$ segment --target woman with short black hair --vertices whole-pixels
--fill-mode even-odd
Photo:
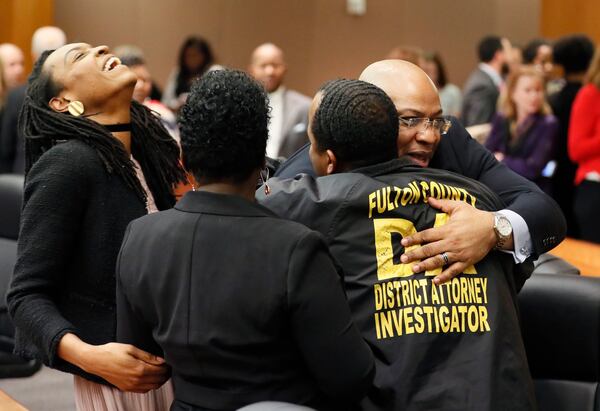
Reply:
[[[173,209],[136,220],[130,226],[121,251],[117,272],[118,339],[165,357],[171,368],[176,395],[172,410],[233,410],[258,401],[283,401],[323,409],[343,409],[364,397],[373,376],[374,364],[371,352],[353,324],[340,280],[325,244],[320,235],[299,224],[281,219],[254,201],[255,187],[265,163],[265,151],[268,132],[268,100],[263,87],[243,72],[225,70],[208,73],[193,86],[188,100],[181,113],[181,140],[184,164],[195,176],[198,187],[184,196]]]

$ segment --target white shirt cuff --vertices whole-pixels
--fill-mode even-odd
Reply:
[[[499,250],[504,252],[509,253],[513,256],[515,263],[523,263],[532,253],[532,241],[527,224],[521,216],[513,211],[506,209],[504,209],[497,212],[507,218],[512,226],[513,234],[514,250],[511,251],[507,250]]]

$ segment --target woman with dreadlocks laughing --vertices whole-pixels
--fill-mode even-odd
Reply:
[[[26,177],[17,260],[8,297],[9,311],[17,330],[15,351],[25,358],[39,357],[49,366],[75,375],[76,404],[79,410],[167,409],[172,396],[167,385],[156,391],[165,381],[169,372],[164,360],[129,345],[115,343],[115,264],[128,222],[147,213],[153,205],[162,210],[174,206],[173,186],[185,178],[179,162],[179,149],[160,122],[147,108],[131,100],[137,77],[103,46],[95,47],[82,43],[68,45],[40,56],[31,76],[20,119],[20,126],[26,141]],[[125,391],[150,392],[144,395],[119,392],[110,385]]]

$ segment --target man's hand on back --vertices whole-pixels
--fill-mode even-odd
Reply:
[[[448,222],[443,226],[424,230],[413,235],[402,239],[402,246],[407,247],[413,245],[422,245],[400,256],[404,264],[422,260],[413,266],[414,273],[444,267],[442,273],[435,277],[433,281],[437,284],[441,284],[450,280],[462,272],[468,267],[482,260],[496,244],[496,235],[494,231],[494,216],[492,212],[482,211],[464,202],[429,198],[428,201],[431,206],[449,215]],[[503,248],[511,249],[513,245],[511,240]],[[443,253],[447,256],[448,264],[446,264]]]

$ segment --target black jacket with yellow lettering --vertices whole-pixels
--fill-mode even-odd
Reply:
[[[400,241],[404,235],[446,223],[447,215],[425,203],[428,196],[465,201],[484,211],[504,208],[500,199],[486,187],[478,182],[450,172],[418,167],[400,159],[344,173],[315,178],[303,174],[292,180],[269,179],[270,195],[260,188],[257,192],[257,200],[281,216],[300,222],[323,234],[337,263],[344,273],[345,288],[355,322],[375,354],[377,369],[374,385],[363,403],[363,410],[535,410],[535,400],[517,316],[514,266],[511,256],[495,251],[446,285],[436,286],[431,281],[438,272],[412,274],[410,266],[399,262],[403,250]]]

